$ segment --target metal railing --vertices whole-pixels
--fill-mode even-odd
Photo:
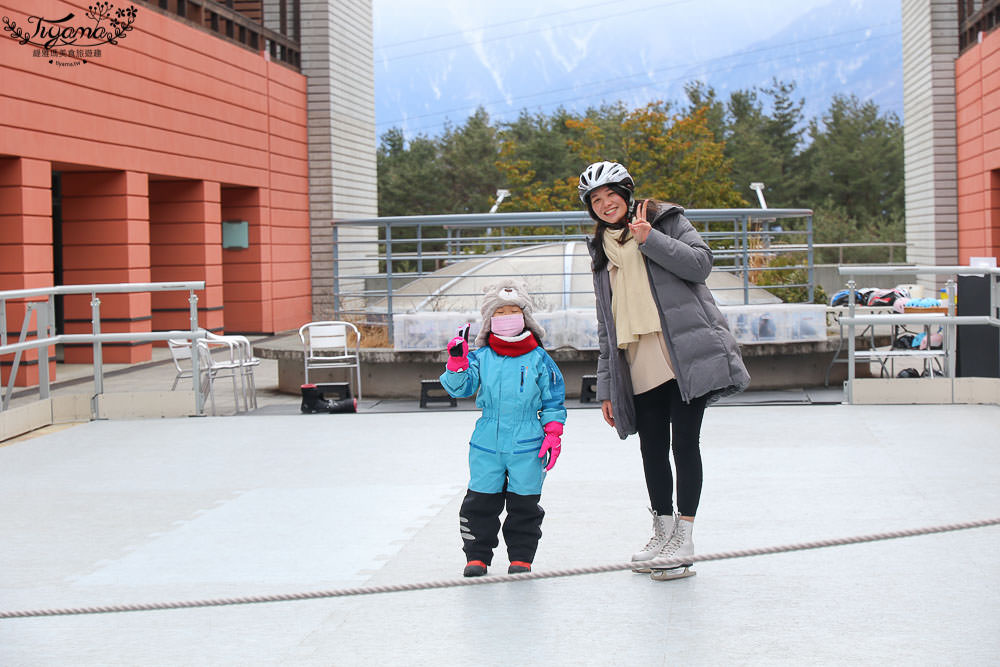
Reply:
[[[844,264],[845,249],[849,251],[877,248],[878,249],[887,249],[888,255],[887,264],[895,264],[895,252],[897,248],[905,249],[910,245],[905,242],[845,242],[841,243],[817,243],[813,244],[814,251],[833,250],[837,250],[838,257],[836,264],[825,264],[818,262],[815,266],[839,266]]]
[[[958,10],[959,36],[959,54],[963,53],[969,48],[980,42],[981,34],[994,30],[1000,25],[1000,0],[979,0],[975,2],[968,0],[957,0]]]
[[[856,326],[907,324],[923,326],[939,324],[943,326],[942,350],[941,354],[946,360],[946,377],[951,378],[951,399],[954,403],[956,368],[956,337],[957,327],[963,325],[988,325],[1000,328],[1000,269],[995,268],[956,266],[922,266],[900,267],[872,266],[850,266],[840,268],[840,275],[849,277],[848,316],[840,319],[848,328],[848,378],[846,384],[847,403],[853,404],[854,397],[855,363],[859,355],[856,349]],[[950,275],[946,285],[947,313],[855,315],[856,293],[856,284],[853,278],[858,275],[877,276],[892,276],[902,274]],[[955,281],[953,276],[966,275],[988,276],[990,300],[988,316],[956,316]]]
[[[149,6],[193,24],[218,36],[255,52],[267,52],[273,61],[280,62],[298,71],[301,69],[301,46],[299,42],[301,15],[299,0],[291,0],[291,6],[284,0],[278,1],[279,19],[279,30],[270,29],[263,24],[263,20],[255,21],[245,11],[234,9],[232,0],[145,0]]]
[[[531,246],[588,239],[594,223],[584,211],[556,212],[408,216],[336,221],[333,225],[333,282],[334,316],[349,317],[368,323],[385,322],[392,340],[393,299],[397,288],[457,262],[512,252]],[[687,209],[684,214],[714,251],[715,270],[739,274],[741,286],[721,289],[741,290],[744,303],[749,303],[751,288],[775,289],[804,288],[809,302],[813,301],[815,286],[812,211],[808,209]],[[528,278],[560,275],[565,286],[574,275],[589,275],[589,271],[572,272],[561,248],[548,255],[535,253],[533,257],[551,257],[556,270],[521,275]],[[771,282],[769,275],[802,270],[804,281],[787,283]],[[409,290],[407,297],[440,297],[439,292],[420,293]],[[772,265],[773,259],[781,255],[793,256],[791,263]],[[463,297],[479,295],[455,291],[447,296]],[[505,277],[509,274],[478,273],[480,277]],[[539,290],[538,295],[568,293]]]
[[[104,392],[103,343],[164,341],[174,338],[189,338],[193,341],[205,337],[207,332],[198,326],[197,297],[194,291],[206,289],[204,281],[175,282],[71,285],[29,289],[0,291],[0,356],[14,355],[7,384],[0,402],[0,411],[6,410],[9,406],[23,351],[35,349],[39,351],[39,399],[47,399],[50,395],[50,384],[48,347],[60,344],[93,344],[94,393],[91,399],[92,415],[98,415],[98,401]],[[189,291],[190,330],[177,331],[110,333],[101,333],[100,300],[97,294],[151,292],[160,291]],[[88,293],[91,297],[91,334],[55,334],[55,296]],[[46,301],[37,300],[25,302],[25,314],[17,343],[8,344],[7,301],[31,299],[46,296]],[[204,398],[199,381],[193,381],[196,414],[203,414]],[[201,369],[199,363],[197,345],[192,345],[192,365],[194,378],[199,378]],[[32,311],[36,314],[36,339],[27,340]]]

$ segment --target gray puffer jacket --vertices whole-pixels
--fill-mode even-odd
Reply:
[[[713,253],[677,205],[651,201],[649,205],[657,207],[651,223],[652,229],[645,243],[638,245],[644,256],[654,300],[658,307],[664,339],[683,401],[709,394],[710,403],[721,397],[742,391],[749,385],[750,377],[741,358],[738,345],[705,282],[713,267]],[[597,401],[611,400],[616,429],[622,440],[636,431],[631,377],[625,351],[618,349],[616,332],[613,320],[610,278],[607,267],[593,271],[600,350],[597,373]],[[596,239],[592,238],[588,244],[592,259],[604,253],[596,251]]]

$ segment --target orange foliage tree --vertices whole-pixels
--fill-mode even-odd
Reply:
[[[618,161],[627,167],[636,181],[638,196],[667,200],[689,207],[706,208],[738,207],[747,203],[737,192],[731,177],[732,161],[724,156],[724,144],[716,139],[708,124],[706,107],[698,107],[685,114],[669,114],[669,107],[660,101],[626,113],[618,131],[613,137],[593,116],[566,119],[565,124],[570,133],[567,141],[582,170],[587,164],[602,160]],[[521,210],[534,211],[569,210],[581,207],[576,188],[578,174],[572,174],[547,182],[540,181],[528,161],[517,157],[517,146],[514,141],[501,139],[502,144],[497,165]]]

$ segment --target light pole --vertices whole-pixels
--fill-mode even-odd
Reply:
[[[494,204],[489,211],[489,213],[496,213],[500,205],[504,199],[510,196],[509,190],[503,189],[498,189],[496,192],[496,196],[497,198]]]
[[[496,213],[500,205],[504,199],[510,196],[510,191],[505,189],[498,189],[496,192],[496,201],[489,211],[490,214]],[[486,233],[487,238],[492,235],[492,228],[487,228]],[[487,252],[492,250],[492,245],[487,245],[485,249]]]

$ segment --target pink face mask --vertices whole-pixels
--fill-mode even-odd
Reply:
[[[491,325],[490,329],[492,333],[502,336],[513,336],[521,333],[524,329],[524,320],[522,314],[516,313],[516,314],[497,316],[491,317]]]

